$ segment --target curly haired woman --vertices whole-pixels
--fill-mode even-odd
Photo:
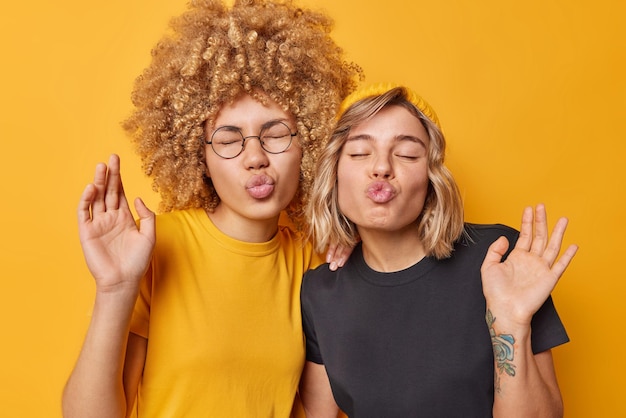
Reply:
[[[279,214],[285,209],[296,228],[303,226],[303,211],[319,151],[330,135],[340,101],[355,87],[361,68],[344,60],[343,52],[329,37],[332,21],[325,15],[296,7],[290,2],[242,0],[229,7],[219,1],[193,1],[188,11],[172,21],[173,33],[163,38],[154,49],[152,63],[137,80],[132,96],[136,109],[124,126],[132,136],[145,170],[163,199],[158,217],[138,199],[134,200],[139,222],[134,221],[122,187],[118,156],[96,167],[94,182],[85,188],[78,207],[79,233],[87,264],[97,284],[93,316],[78,360],[63,394],[64,416],[147,416],[284,417],[303,414],[297,398],[298,381],[305,361],[299,297],[302,272],[323,262],[298,232],[279,225]],[[341,264],[341,252],[334,257]]]

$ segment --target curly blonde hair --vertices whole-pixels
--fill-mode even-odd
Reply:
[[[337,170],[343,147],[349,136],[351,128],[360,124],[377,114],[380,110],[388,106],[400,106],[405,108],[421,122],[429,136],[428,163],[429,186],[423,209],[416,222],[416,226],[427,255],[440,259],[449,257],[452,253],[454,244],[464,233],[463,204],[458,187],[452,175],[444,164],[446,143],[433,109],[420,97],[410,89],[400,86],[385,90],[385,85],[375,85],[373,89],[369,87],[362,88],[346,99],[347,104],[341,107],[346,111],[341,114],[335,130],[320,157],[315,180],[306,212],[310,220],[308,234],[315,244],[317,250],[323,249],[331,242],[348,247],[356,245],[359,239],[356,225],[341,212],[338,201]]]
[[[361,67],[345,60],[343,52],[330,37],[333,21],[325,14],[297,7],[290,1],[236,0],[231,8],[216,0],[196,0],[191,2],[187,11],[170,22],[172,32],[164,37],[152,51],[152,62],[136,80],[132,96],[135,110],[122,126],[132,137],[145,172],[153,181],[153,188],[161,195],[160,211],[202,207],[211,211],[219,204],[220,199],[206,174],[205,159],[205,137],[221,108],[245,92],[261,102],[268,97],[294,116],[303,152],[299,190],[286,212],[297,227],[304,224],[303,213],[319,152],[330,136],[339,104],[356,86],[362,75]]]

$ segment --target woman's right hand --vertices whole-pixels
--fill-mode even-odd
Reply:
[[[79,237],[88,268],[95,279],[98,292],[136,291],[140,280],[148,268],[155,242],[155,215],[145,205],[141,199],[137,198],[134,203],[140,221],[138,228],[130,209],[123,188],[120,172],[120,158],[116,155],[111,155],[108,166],[102,163],[97,164],[93,183],[87,185],[80,199],[78,210]]]

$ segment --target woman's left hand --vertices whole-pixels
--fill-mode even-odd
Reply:
[[[568,222],[566,218],[559,219],[549,237],[548,232],[547,217],[544,205],[539,204],[535,209],[534,214],[532,206],[524,209],[519,237],[514,249],[504,261],[500,261],[510,246],[505,237],[501,237],[490,246],[481,268],[483,289],[488,309],[502,319],[506,318],[521,326],[529,326],[533,315],[547,299],[579,248],[575,245],[571,245],[559,256],[564,235]]]

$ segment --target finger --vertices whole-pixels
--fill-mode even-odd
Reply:
[[[154,243],[155,237],[155,215],[145,204],[140,198],[136,198],[134,202],[135,209],[139,217],[139,230],[143,235],[151,238]]]
[[[481,270],[488,267],[492,265],[501,263],[502,259],[509,247],[509,243],[506,237],[502,236],[495,241],[489,247],[482,265]]]
[[[337,251],[337,244],[332,243],[330,244],[329,244],[326,255],[326,262],[329,263],[334,260],[336,249]]]
[[[552,271],[556,276],[560,278],[567,268],[575,255],[578,249],[577,245],[571,244],[561,256],[554,264],[552,267]]]
[[[525,251],[529,251],[532,243],[533,225],[533,211],[532,207],[526,207],[523,212],[520,233],[517,241],[515,247]]]
[[[118,155],[112,154],[109,159],[107,177],[106,182],[105,203],[107,210],[118,209],[120,204],[120,194],[123,195],[120,172],[120,161]]]
[[[350,247],[340,246],[338,250],[339,254],[334,257],[338,260],[337,261],[338,267],[343,267],[347,261],[354,248],[355,247]]]
[[[105,212],[106,210],[105,199],[104,201],[106,183],[107,173],[107,166],[103,163],[98,163],[96,166],[93,183],[94,188],[95,192],[92,198],[92,210],[93,214],[98,213]]]
[[[557,222],[553,230],[549,240],[548,245],[543,253],[542,258],[546,260],[550,266],[555,261],[557,257],[560,252],[564,236],[567,226],[568,222],[568,218],[560,218]]]
[[[94,200],[96,193],[96,187],[92,184],[88,184],[81,195],[78,206],[77,211],[79,225],[91,221],[91,206]]]
[[[542,256],[547,244],[548,240],[548,233],[547,216],[544,204],[538,204],[535,209],[534,224],[534,233],[530,250],[530,252],[538,255]]]
[[[353,247],[349,246],[347,247],[343,245],[330,244],[327,253],[327,257],[326,262],[330,263],[329,264],[329,270],[334,271],[340,267],[344,266],[353,250]]]

